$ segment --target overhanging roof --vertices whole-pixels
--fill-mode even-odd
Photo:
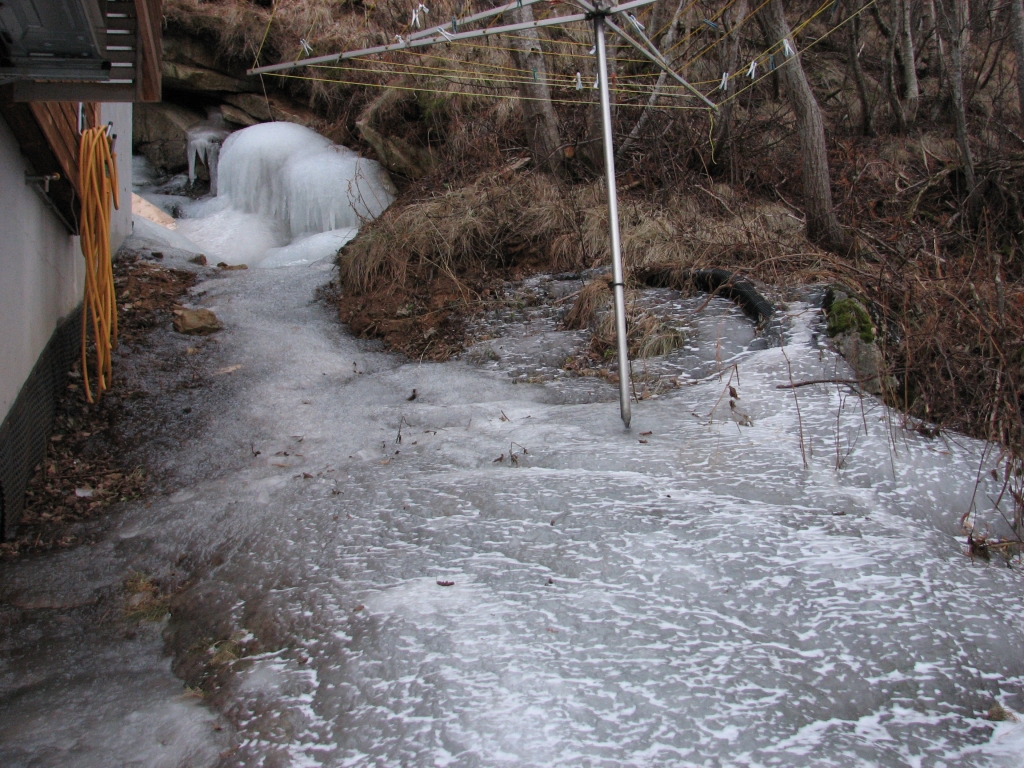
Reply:
[[[161,97],[161,0],[4,0],[0,5],[0,84],[11,83],[14,101],[99,101],[112,102],[159,101]]]

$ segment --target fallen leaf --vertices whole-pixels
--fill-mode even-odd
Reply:
[[[436,582],[438,586],[447,587],[454,586],[455,582],[453,581],[439,580]]]
[[[644,439],[639,439],[639,443],[644,444],[648,444],[648,440]]]
[[[234,365],[228,366],[220,369],[214,372],[215,375],[229,374],[242,368],[243,366],[240,364],[236,364]]]

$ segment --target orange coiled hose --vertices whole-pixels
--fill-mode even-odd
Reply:
[[[117,157],[112,151],[104,126],[86,129],[81,135],[79,158],[79,186],[81,198],[80,243],[86,268],[83,304],[81,361],[84,389],[88,402],[94,402],[89,380],[87,357],[87,331],[91,319],[95,340],[97,377],[96,392],[98,397],[109,387],[112,380],[111,351],[117,342],[117,312],[110,246],[111,201],[115,208],[119,208]]]

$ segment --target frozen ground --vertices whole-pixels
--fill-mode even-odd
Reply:
[[[970,504],[983,447],[962,439],[930,440],[896,430],[886,409],[831,386],[804,387],[793,392],[775,386],[793,381],[844,376],[842,364],[815,339],[816,309],[791,305],[787,345],[733,355],[736,367],[635,406],[634,429],[624,431],[613,402],[574,403],[556,384],[514,384],[508,372],[467,363],[407,364],[350,338],[313,296],[330,269],[319,265],[231,274],[201,283],[195,300],[217,312],[227,327],[210,346],[209,375],[223,383],[196,392],[192,415],[206,424],[198,437],[149,457],[181,490],[121,516],[109,536],[138,566],[157,573],[188,557],[201,576],[183,598],[183,622],[216,622],[222,634],[250,639],[254,655],[239,662],[220,706],[236,727],[237,749],[222,765],[786,765],[1024,765],[1021,726],[981,718],[995,700],[1020,711],[1024,636],[1019,616],[1024,580],[1006,565],[973,563],[963,556],[956,521]],[[983,509],[993,488],[983,479],[977,497]],[[729,373],[740,400],[729,408]]]
[[[980,526],[998,523],[983,445],[951,435],[933,440],[901,430],[889,410],[834,384],[778,390],[778,385],[850,375],[820,337],[820,313],[809,303],[793,302],[784,312],[782,346],[765,343],[727,302],[702,310],[668,291],[649,293],[650,305],[680,316],[688,346],[649,366],[682,385],[634,405],[633,430],[623,430],[609,384],[565,379],[557,365],[581,340],[557,329],[546,309],[480,319],[493,338],[458,361],[432,365],[403,361],[351,337],[313,296],[331,274],[324,262],[272,270],[206,271],[190,302],[214,310],[226,328],[207,340],[184,340],[161,328],[153,340],[172,364],[189,365],[204,385],[140,399],[167,432],[142,452],[166,493],[109,517],[98,545],[0,567],[6,629],[0,628],[0,764],[15,766],[653,766],[1024,766],[1024,724],[988,722],[982,715],[995,702],[1024,711],[1024,579],[998,559],[987,565],[964,557],[958,521],[974,502]],[[131,568],[167,581],[191,576],[163,636],[181,664],[233,643],[240,656],[208,711],[180,693],[154,630],[127,638],[103,607]],[[540,277],[529,289],[561,297],[572,287]],[[161,245],[168,265],[185,265],[188,251]]]

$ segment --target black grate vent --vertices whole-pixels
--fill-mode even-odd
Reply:
[[[48,439],[52,429],[57,402],[66,384],[67,374],[72,363],[79,356],[81,340],[81,309],[79,308],[62,321],[52,336],[0,427],[0,512],[3,538],[8,539],[14,536],[23,506],[25,491],[36,465],[43,459]]]

